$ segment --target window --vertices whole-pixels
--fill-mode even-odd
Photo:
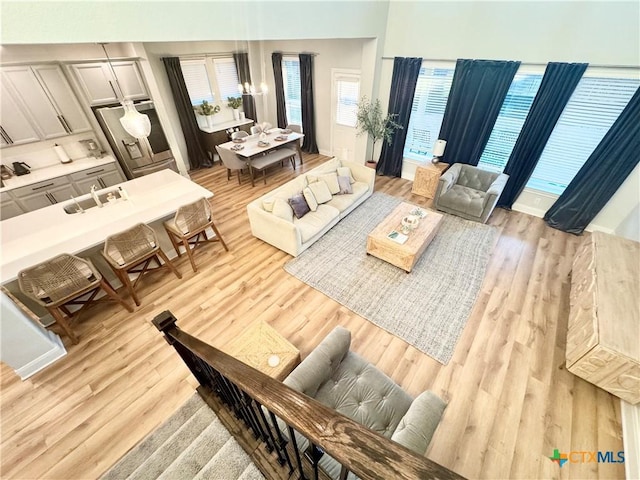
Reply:
[[[239,80],[234,59],[231,57],[229,58],[214,58],[213,62],[215,69],[215,74],[222,103],[225,103],[229,97],[236,97],[240,96],[238,89]]]
[[[193,106],[200,105],[204,99],[213,104],[218,103],[225,107],[227,97],[235,97],[239,96],[238,87],[239,82],[235,62],[233,57],[226,57],[214,58],[208,57],[197,59],[180,61],[184,79],[191,102]]]
[[[542,80],[543,73],[519,73],[516,74],[508,91],[491,134],[479,161],[478,166],[484,169],[501,173],[504,169],[525,121]]]
[[[300,70],[299,59],[295,57],[283,57],[282,66],[286,112],[288,123],[302,125],[301,89]]]
[[[212,104],[215,103],[215,99],[208,76],[204,58],[197,60],[181,60],[180,64],[187,89],[192,105],[199,105],[205,100]]]
[[[335,120],[337,124],[349,127],[355,127],[357,122],[357,107],[359,96],[359,89],[360,85],[359,76],[351,75],[338,75],[335,81],[336,99],[336,118]]]
[[[633,73],[626,71],[592,72],[588,69],[575,90],[563,112],[550,138],[526,187],[560,195],[588,158],[618,117],[633,95],[640,84],[637,71]]]
[[[439,66],[431,64],[427,65],[423,63],[418,77],[407,134],[404,151],[404,157],[423,162],[431,159],[433,146],[438,137],[441,126],[454,72],[454,66],[450,64]]]

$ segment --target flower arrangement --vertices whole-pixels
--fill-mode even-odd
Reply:
[[[228,103],[228,107],[232,108],[233,109],[237,109],[241,107],[243,103],[242,98],[243,97],[228,97],[227,99]]]
[[[207,100],[203,100],[201,104],[197,107],[196,108],[196,112],[201,115],[207,116],[217,114],[220,110],[220,106],[216,104],[217,105],[211,105]]]

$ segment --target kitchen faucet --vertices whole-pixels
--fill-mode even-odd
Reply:
[[[102,207],[103,205],[97,193],[96,192],[97,188],[95,184],[91,186],[90,193],[95,202],[98,207]]]

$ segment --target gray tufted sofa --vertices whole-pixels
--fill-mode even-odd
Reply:
[[[471,165],[455,163],[440,177],[434,200],[434,205],[436,209],[471,220],[485,223],[492,212],[505,186],[509,176],[505,174],[500,174],[486,171]]]
[[[286,385],[313,398],[386,437],[399,443],[421,455],[425,453],[446,406],[444,402],[432,392],[426,391],[414,399],[405,392],[387,376],[354,352],[350,352],[351,335],[349,331],[341,327],[336,327],[300,364],[284,381]],[[326,454],[319,464],[335,479],[341,469],[337,462]]]

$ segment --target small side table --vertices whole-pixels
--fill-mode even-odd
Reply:
[[[440,176],[448,169],[450,165],[446,163],[440,163],[434,164],[430,163],[425,166],[421,166],[417,167],[411,193],[429,198],[434,199]]]
[[[248,365],[278,380],[283,380],[300,362],[300,353],[298,349],[265,322],[260,321],[254,323],[221,350]],[[277,365],[271,366],[268,361],[275,356],[279,357]]]

